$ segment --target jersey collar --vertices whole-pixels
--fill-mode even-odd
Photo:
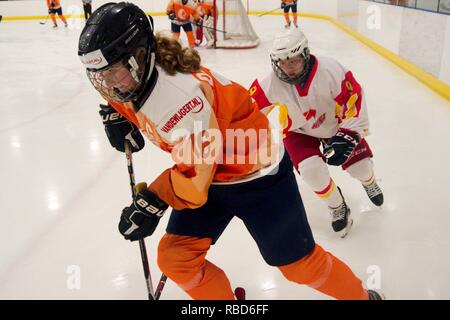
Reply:
[[[299,83],[294,84],[295,87],[298,93],[301,97],[307,96],[308,94],[309,88],[316,73],[318,66],[318,60],[315,56],[311,55],[311,58],[314,59],[314,64],[306,82],[305,86],[302,88]]]

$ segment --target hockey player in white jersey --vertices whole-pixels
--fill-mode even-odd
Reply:
[[[259,105],[261,109],[278,105],[284,118],[282,121],[284,129],[284,143],[294,165],[304,180],[318,196],[324,200],[331,210],[333,231],[340,233],[341,237],[345,237],[353,222],[350,216],[350,209],[347,205],[340,189],[331,178],[327,165],[340,166],[356,179],[360,181],[372,203],[380,207],[383,203],[383,194],[375,179],[372,158],[372,152],[364,137],[368,134],[369,122],[363,89],[351,72],[334,59],[326,57],[317,57],[309,53],[308,41],[303,32],[298,29],[293,29],[276,36],[270,53],[273,71],[261,81],[257,80],[252,84],[250,92]]]

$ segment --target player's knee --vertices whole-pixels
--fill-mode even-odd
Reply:
[[[181,266],[182,261],[180,261],[181,256],[180,252],[186,249],[182,247],[184,246],[177,245],[177,239],[175,235],[165,234],[159,243],[158,250],[158,255],[157,262],[160,270],[170,278],[175,277]]]
[[[353,164],[346,169],[347,172],[354,178],[360,180],[368,180],[373,174],[373,163],[370,157],[361,160]]]
[[[330,175],[327,166],[321,157],[317,156],[313,156],[303,160],[299,163],[297,167],[299,172],[302,177],[314,190],[319,189],[325,186],[329,183]]]
[[[197,274],[201,267],[205,262],[205,257],[211,243],[211,239],[201,239],[190,237],[167,234],[160,240],[158,248],[158,258],[157,260],[160,270],[176,283],[184,283],[188,281]]]
[[[317,284],[323,279],[326,278],[331,269],[331,262],[326,251],[323,248],[316,244],[309,254],[290,264],[284,266],[280,266],[279,268],[285,278],[290,281],[314,287]]]

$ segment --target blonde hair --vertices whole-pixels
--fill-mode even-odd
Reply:
[[[170,38],[159,33],[155,35],[157,48],[156,53],[156,63],[170,75],[174,75],[178,72],[185,73],[197,72],[201,66],[201,60],[200,56],[196,50],[187,47],[183,47],[179,41]]]

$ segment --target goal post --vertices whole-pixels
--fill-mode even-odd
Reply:
[[[257,47],[260,41],[248,17],[246,9],[241,0],[214,0],[214,7],[216,8],[216,12],[214,22],[214,46],[217,48],[252,48]]]

